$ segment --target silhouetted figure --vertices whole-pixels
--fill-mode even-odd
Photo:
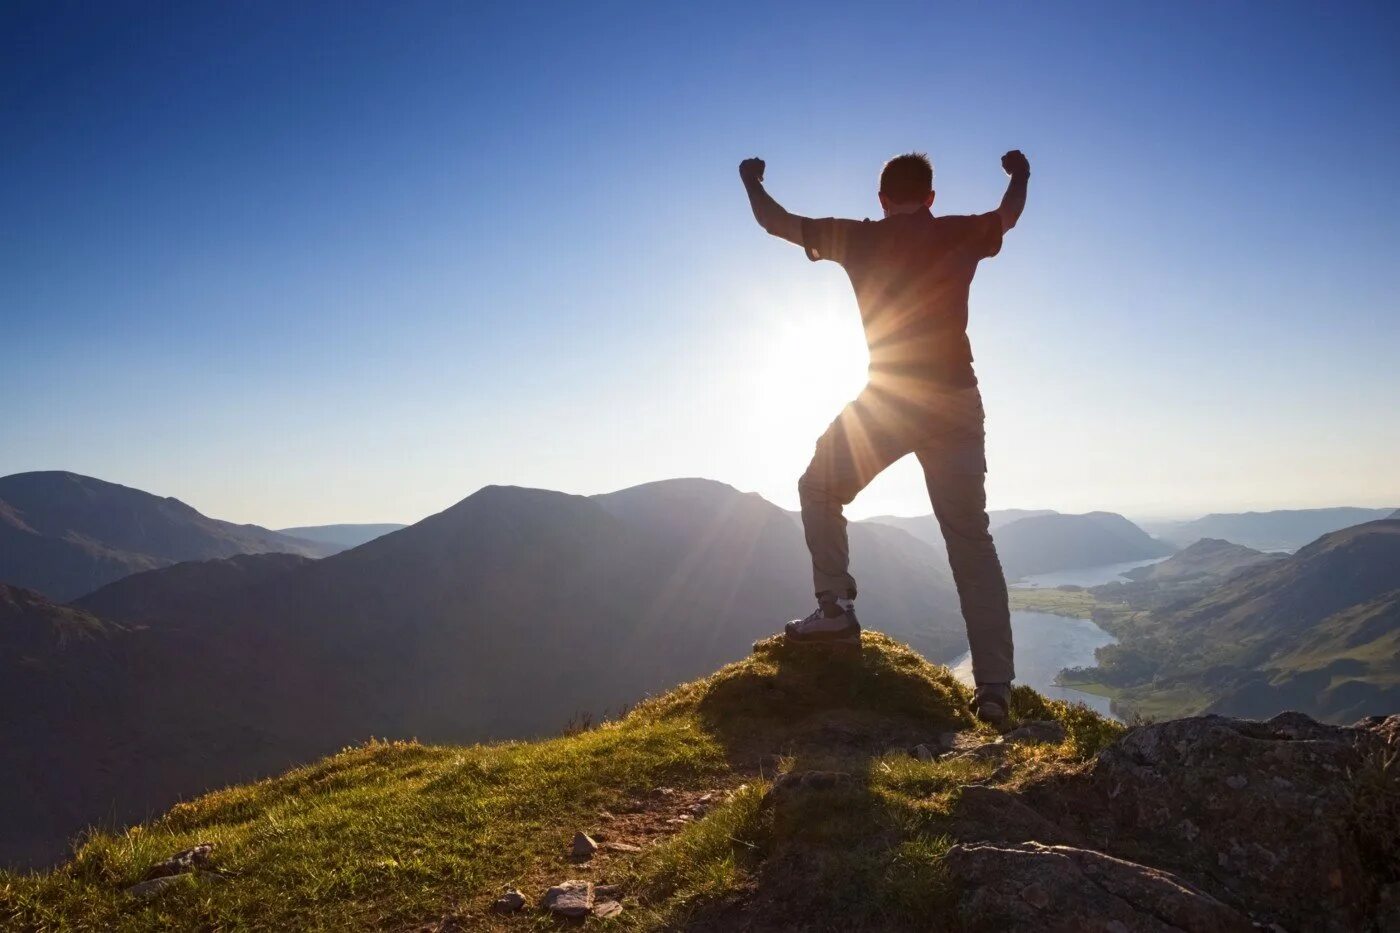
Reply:
[[[1005,581],[986,516],[984,414],[966,331],[969,288],[979,262],[1000,252],[1004,233],[1017,223],[1025,204],[1030,168],[1024,154],[1012,150],[1001,159],[1011,182],[997,211],[974,216],[934,216],[933,168],[925,154],[913,153],[890,159],[881,173],[879,196],[883,220],[812,219],[787,213],[763,188],[764,161],[751,157],[738,166],[757,222],[770,233],[803,247],[811,260],[830,259],[845,267],[855,291],[870,352],[868,384],[817,441],[815,455],[799,483],[802,517],[812,561],[818,608],[809,616],[786,624],[789,641],[858,642],[861,629],[853,608],[858,586],[850,574],[844,507],[887,466],[912,452],[920,459],[935,515],[944,536],[970,642],[979,717],[994,723],[1006,719],[1014,671],[1012,637]]]

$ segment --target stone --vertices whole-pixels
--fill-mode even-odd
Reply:
[[[913,750],[915,757],[926,763],[932,763],[938,760],[938,756],[927,744],[918,744]]]
[[[1057,744],[1066,740],[1067,734],[1064,726],[1056,720],[1030,720],[1023,723],[1003,736],[1003,741],[1012,744],[1023,744],[1044,743]]]
[[[960,733],[955,732],[945,732],[939,734],[937,740],[940,746],[943,751],[951,751],[957,748]]]
[[[600,843],[601,850],[622,853],[636,853],[642,851],[641,846],[633,844],[617,841],[608,841]]]
[[[528,900],[521,892],[514,888],[507,888],[505,893],[493,903],[492,908],[495,912],[505,914],[515,913],[525,908]]]
[[[567,880],[547,890],[541,905],[555,915],[572,918],[586,917],[592,910],[594,903],[593,883],[585,880]]]
[[[1201,933],[1249,933],[1255,928],[1249,917],[1168,872],[1115,858],[1096,851],[1030,842],[1010,845],[967,844],[951,847],[946,858],[947,867],[962,893],[957,908],[966,931],[1038,930],[1050,933],[1115,930],[1124,933],[1172,933],[1181,929]]]
[[[577,858],[589,858],[599,849],[598,843],[589,835],[582,832],[577,832],[570,845],[570,854]]]
[[[181,851],[150,867],[144,875],[142,880],[151,880],[195,871],[201,869],[209,868],[212,863],[213,843],[201,843]]]
[[[830,790],[850,782],[850,774],[845,772],[811,770],[789,772],[781,775],[775,780],[769,791],[769,795],[779,795],[796,791]]]
[[[592,911],[593,917],[604,918],[610,918],[619,915],[623,910],[623,906],[618,900],[604,900],[595,903]]]
[[[125,894],[135,899],[143,901],[152,899],[161,894],[173,886],[182,882],[182,877],[178,874],[160,876],[137,883],[124,889]]]

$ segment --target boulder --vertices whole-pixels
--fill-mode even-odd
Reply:
[[[1008,845],[978,844],[954,846],[947,854],[948,869],[962,892],[958,908],[964,928],[969,931],[1033,930],[1048,933],[1176,933],[1248,933],[1254,929],[1250,918],[1167,872],[1107,856],[1100,852],[1064,846],[1044,846],[1033,842]]]

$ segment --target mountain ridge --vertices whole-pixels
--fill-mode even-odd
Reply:
[[[255,525],[239,525],[207,517],[180,500],[65,471],[37,471],[0,477],[0,581],[38,590],[59,601],[75,598],[132,573],[154,569],[183,561],[227,557],[243,553],[283,552],[318,558],[332,551],[327,546],[286,536]]]

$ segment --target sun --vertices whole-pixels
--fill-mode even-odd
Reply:
[[[782,317],[760,344],[764,349],[759,365],[754,396],[755,414],[770,425],[778,436],[796,435],[810,442],[865,385],[868,354],[858,314],[851,301],[851,307],[808,306]]]

